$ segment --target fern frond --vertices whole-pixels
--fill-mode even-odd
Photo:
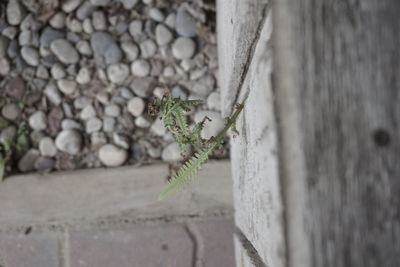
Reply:
[[[175,117],[179,127],[182,132],[182,134],[186,136],[189,135],[189,128],[186,121],[184,113],[184,110],[180,108],[178,108],[172,112]]]
[[[214,150],[215,146],[213,145],[197,153],[190,159],[185,163],[160,194],[158,197],[158,200],[162,200],[174,192],[178,189],[182,187],[182,185],[192,178],[199,170],[202,164],[207,161],[213,150]]]

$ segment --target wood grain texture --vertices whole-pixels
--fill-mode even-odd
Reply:
[[[283,209],[279,173],[279,168],[277,152],[277,133],[276,120],[274,112],[274,101],[272,83],[272,46],[271,42],[272,28],[272,13],[269,9],[264,23],[261,28],[259,39],[255,48],[253,59],[248,67],[248,72],[245,78],[238,97],[238,102],[242,102],[247,95],[247,97],[243,111],[238,118],[237,125],[240,135],[231,140],[231,155],[234,193],[235,215],[235,223],[252,245],[266,266],[275,267],[285,267],[285,241],[283,227]]]
[[[221,96],[222,112],[223,116],[230,116],[233,106],[243,85],[244,80],[247,74],[250,63],[253,57],[254,51],[259,39],[260,33],[265,21],[267,12],[269,8],[269,0],[234,0],[230,1],[222,0],[217,0],[217,16],[219,51],[218,49],[219,59],[219,83],[221,90]]]
[[[400,266],[400,90],[400,2],[396,0],[313,0],[295,1],[284,0],[274,2],[274,28],[277,113],[279,118],[280,134],[281,168],[285,191],[287,238],[289,266],[359,267],[380,266],[391,267]]]

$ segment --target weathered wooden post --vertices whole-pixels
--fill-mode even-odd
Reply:
[[[249,97],[240,126],[242,134],[241,139],[233,140],[232,159],[235,187],[236,223],[241,233],[237,239],[238,266],[290,266],[337,267],[400,266],[400,25],[400,2],[396,0],[308,0],[242,1],[219,1],[219,23],[222,37],[237,36],[239,30],[252,29],[239,46],[234,45],[220,54],[221,66],[242,63],[235,66],[235,77],[222,69],[222,89],[226,93],[225,111],[229,112],[231,104],[248,93]],[[253,13],[252,19],[235,16],[241,13],[240,8]],[[254,11],[265,10],[261,15]]]

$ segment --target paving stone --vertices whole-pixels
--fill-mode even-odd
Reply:
[[[96,231],[77,231],[71,232],[70,238],[71,266],[78,267],[108,267],[112,266],[125,267],[167,266],[180,267],[187,267],[192,266],[194,246],[183,225],[162,225],[160,226],[138,226],[131,229],[124,230]]]
[[[0,237],[0,263],[4,263],[3,267],[59,267],[61,263],[59,241],[56,236],[49,234],[32,234],[24,236],[1,234]]]
[[[203,267],[226,266],[235,266],[234,245],[233,237],[234,233],[234,224],[233,220],[211,220],[207,221],[189,223],[189,228],[193,235],[196,239],[198,248],[197,261],[196,263]]]

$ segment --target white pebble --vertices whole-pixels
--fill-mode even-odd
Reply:
[[[77,88],[77,84],[75,81],[71,80],[63,79],[61,79],[57,81],[57,85],[60,91],[66,95],[70,95],[74,93],[75,92]]]
[[[118,84],[123,84],[124,81],[128,78],[129,74],[129,66],[123,63],[116,63],[109,66],[108,65],[107,72],[108,78],[109,78],[111,82]]]
[[[39,143],[39,150],[42,156],[49,157],[54,157],[57,153],[57,148],[52,138],[48,137],[45,137],[41,139]]]
[[[194,55],[195,51],[195,44],[193,40],[189,38],[183,37],[179,37],[181,38],[176,39],[173,44],[172,47],[172,53],[174,57],[180,60],[191,58]]]
[[[139,49],[137,45],[132,42],[124,42],[121,44],[121,48],[123,52],[124,52],[126,56],[129,61],[133,61],[133,60],[137,59],[137,58],[139,54]]]
[[[106,144],[99,149],[99,158],[102,163],[106,166],[111,167],[116,167],[122,165],[126,160],[128,156],[126,150],[117,147],[117,146],[110,144]]]
[[[80,84],[88,84],[91,80],[91,72],[89,68],[85,67],[84,67],[79,70],[79,71],[76,78],[76,82]]]
[[[134,97],[128,102],[127,107],[128,111],[134,116],[136,117],[140,116],[143,112],[145,108],[145,103],[142,98],[138,97]]]
[[[141,54],[143,58],[149,58],[155,55],[157,48],[155,42],[149,39],[147,40],[146,40],[141,43],[140,44],[140,48]]]
[[[35,111],[29,118],[29,124],[32,129],[40,131],[41,130],[45,130],[47,127],[47,119],[45,113],[42,111]]]
[[[141,59],[135,61],[131,64],[131,68],[132,74],[133,74],[139,77],[144,77],[149,75],[150,73],[150,64],[145,60]]]

